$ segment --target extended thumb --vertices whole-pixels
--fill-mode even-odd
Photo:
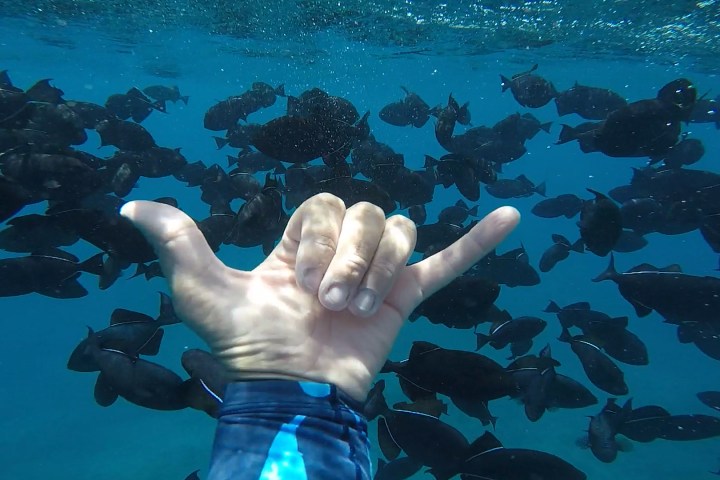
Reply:
[[[179,274],[193,276],[208,272],[210,267],[223,265],[212,251],[193,219],[180,210],[169,205],[150,201],[132,201],[125,204],[120,211],[120,215],[130,220],[142,233],[158,255],[164,275],[172,283],[173,278]]]

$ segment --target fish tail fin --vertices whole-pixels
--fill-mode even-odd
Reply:
[[[562,310],[557,303],[551,300],[548,305],[543,311],[543,312],[550,313],[558,313]]]
[[[363,407],[363,413],[369,421],[387,413],[390,409],[383,394],[385,386],[384,380],[380,380],[371,388]]]
[[[566,326],[563,326],[561,335],[557,339],[562,342],[568,343],[572,340],[572,336]]]
[[[275,87],[274,91],[275,95],[279,96],[284,97],[286,96],[285,89],[285,85],[283,84],[281,84],[276,87]]]
[[[596,277],[591,280],[594,282],[598,282],[610,279],[611,280],[616,279],[619,275],[615,268],[614,261],[614,256],[611,251],[610,256],[609,264],[605,271]]]
[[[578,136],[576,129],[566,124],[562,124],[562,127],[560,132],[558,140],[555,144],[562,144],[567,143],[574,140],[577,140]]]
[[[585,248],[584,241],[580,238],[570,246],[570,250],[579,253],[585,253]]]
[[[505,92],[509,87],[510,89],[511,81],[511,80],[506,77],[502,75],[500,75],[502,92]]]
[[[96,275],[102,275],[104,271],[104,263],[103,258],[105,254],[104,252],[101,252],[80,263],[79,268],[82,271]]]
[[[478,206],[476,205],[474,206],[468,210],[468,215],[473,217],[477,217],[478,215]]]
[[[188,104],[189,96],[180,96],[180,100],[186,105]]]
[[[229,143],[229,140],[226,138],[214,136],[213,139],[215,140],[216,144],[218,150],[221,149]]]
[[[480,333],[476,333],[477,340],[476,345],[476,351],[483,347],[485,345],[490,341],[490,337],[487,335]]]
[[[540,129],[546,132],[546,133],[550,133],[552,122],[548,122],[540,124]]]
[[[157,321],[163,325],[169,325],[173,324],[180,323],[180,319],[176,315],[172,301],[171,297],[163,292],[159,292],[160,296],[160,312]]]
[[[544,197],[546,197],[546,182],[543,181],[543,182],[536,186],[534,190],[535,190],[535,192]]]

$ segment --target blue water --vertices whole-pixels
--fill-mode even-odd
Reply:
[[[0,18],[0,69],[7,69],[15,85],[25,88],[44,77],[65,91],[64,98],[103,103],[108,95],[154,84],[178,84],[190,104],[168,104],[168,115],[153,113],[143,124],[161,146],[180,147],[188,160],[226,165],[226,155],[236,153],[233,149],[216,150],[211,132],[202,128],[203,113],[215,102],[248,89],[253,81],[284,85],[287,92],[296,95],[313,86],[352,100],[360,112],[371,110],[370,125],[376,138],[404,154],[409,168],[421,168],[425,153],[437,157],[445,153],[435,139],[431,122],[421,129],[391,127],[376,117],[381,107],[402,97],[401,85],[421,95],[430,105],[444,103],[451,92],[460,102],[469,101],[474,125],[490,125],[516,111],[525,112],[508,93],[500,93],[499,74],[510,75],[539,63],[539,73],[561,90],[578,83],[611,88],[631,100],[654,97],[658,88],[677,77],[688,77],[704,92],[720,93],[717,58],[706,54],[716,36],[697,43],[701,55],[693,56],[692,42],[670,48],[668,36],[659,36],[657,48],[624,53],[596,43],[579,54],[578,40],[566,49],[562,42],[542,48],[497,48],[472,55],[448,47],[448,38],[429,55],[392,55],[411,48],[397,41],[398,48],[354,41],[325,28],[306,34],[301,44],[260,39],[257,29],[246,39],[219,35],[198,27],[134,21],[124,33],[120,21],[109,33],[102,22],[55,15],[37,22],[32,10],[29,16]],[[67,355],[86,334],[86,325],[103,329],[113,309],[120,307],[156,316],[159,290],[167,290],[163,279],[126,278],[102,292],[88,275],[80,279],[91,294],[84,298],[64,301],[34,295],[0,299],[3,329],[0,339],[0,472],[0,479],[132,480],[177,479],[207,465],[215,421],[197,411],[162,412],[146,410],[121,400],[107,409],[97,406],[92,398],[95,376],[66,370]],[[720,389],[719,363],[676,341],[676,327],[665,324],[658,314],[639,319],[611,282],[593,283],[589,280],[605,269],[608,260],[588,253],[562,262],[535,287],[503,288],[496,304],[516,316],[533,315],[547,319],[549,326],[536,340],[535,347],[550,343],[564,373],[582,381],[601,401],[588,409],[548,412],[538,423],[529,423],[518,403],[505,399],[491,402],[492,413],[499,417],[495,434],[507,446],[539,449],[559,455],[585,472],[591,480],[709,479],[720,464],[720,441],[634,443],[633,452],[621,453],[613,464],[603,464],[574,442],[587,430],[588,416],[598,412],[608,395],[590,385],[569,346],[556,341],[560,328],[554,316],[541,313],[550,299],[562,305],[584,300],[612,316],[630,316],[630,329],[647,343],[651,365],[640,367],[622,365],[635,405],[660,404],[673,413],[713,413],[695,398],[695,392]],[[581,154],[576,143],[554,145],[561,125],[553,103],[531,112],[542,121],[554,122],[550,134],[540,133],[526,144],[529,153],[504,168],[505,178],[523,173],[536,182],[546,181],[548,197],[570,192],[586,198],[585,187],[603,192],[629,181],[632,167],[644,166],[644,159],[613,159],[600,154]],[[670,237],[652,233],[645,250],[616,256],[618,270],[645,262],[661,266],[679,262],[687,274],[715,275],[719,260],[697,232]],[[561,233],[573,240],[579,235],[573,220],[537,218],[529,210],[541,197],[508,200],[524,214],[520,227],[499,247],[501,252],[524,244],[534,266],[550,243],[550,234]],[[475,338],[471,331],[449,329],[420,320],[404,328],[390,357],[404,359],[413,340],[429,340],[448,348],[474,350]],[[142,179],[127,199],[149,199],[167,195],[176,197],[184,210],[198,219],[208,215],[198,189],[189,189],[173,179]],[[184,325],[167,328],[160,355],[152,360],[183,374],[179,360],[184,349],[204,346]],[[720,135],[712,124],[692,124],[686,129],[705,143],[706,155],[694,168],[719,172]],[[228,265],[247,270],[262,261],[262,251],[224,246],[219,255]],[[472,439],[482,433],[482,426],[452,407],[445,419]],[[438,211],[461,198],[455,189],[436,188],[434,203],[428,206],[428,223],[434,222]],[[89,130],[89,140],[82,148],[99,156],[111,156],[113,147],[98,148],[98,135]],[[283,114],[284,100],[252,116],[259,123]],[[504,203],[484,193],[478,205],[483,213]],[[79,244],[67,249],[83,259],[95,252],[90,246]],[[390,402],[403,400],[393,378],[388,376]],[[487,349],[482,352],[503,363],[509,352]],[[37,204],[21,213],[40,212],[43,206]],[[563,122],[578,123],[580,118],[564,117]],[[413,478],[431,478],[420,472]],[[703,8],[718,8],[712,1]]]

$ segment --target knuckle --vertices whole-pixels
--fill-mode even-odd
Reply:
[[[342,262],[343,266],[346,271],[348,276],[354,279],[359,279],[363,277],[368,270],[370,266],[370,261],[366,258],[359,254],[352,254],[344,258]]]
[[[389,283],[395,275],[396,271],[396,266],[389,262],[385,261],[374,261],[370,267],[368,274],[368,276],[372,276],[374,282],[385,283]]]
[[[357,203],[349,208],[355,210],[363,216],[383,219],[385,218],[384,211],[378,206],[372,203],[363,201]]]

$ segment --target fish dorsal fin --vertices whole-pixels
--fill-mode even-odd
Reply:
[[[139,323],[153,323],[154,319],[151,317],[142,313],[119,308],[112,311],[110,322],[110,326],[122,324]]]
[[[410,351],[409,358],[412,359],[413,357],[423,355],[441,349],[440,347],[432,343],[424,341],[414,341]]]
[[[566,306],[563,310],[577,310],[590,311],[591,307],[590,303],[585,301],[580,301],[582,302],[577,302]]]
[[[467,460],[469,461],[472,457],[480,455],[490,450],[504,447],[502,444],[491,432],[487,431],[485,433],[472,442],[468,448],[468,456]]]

